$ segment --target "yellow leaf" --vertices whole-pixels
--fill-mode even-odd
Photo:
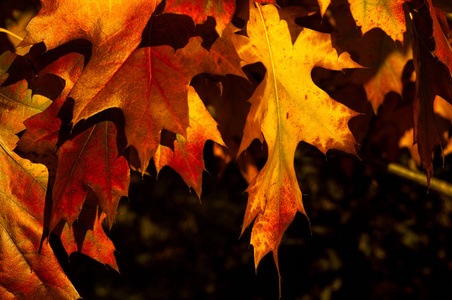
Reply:
[[[286,21],[280,19],[277,9],[274,5],[261,6],[250,2],[250,17],[247,27],[248,37],[236,35],[232,41],[245,65],[261,61],[268,71],[250,100],[251,106],[244,130],[244,134],[239,154],[245,150],[254,139],[265,140],[268,146],[268,159],[263,168],[247,189],[249,196],[242,232],[255,219],[250,242],[254,247],[256,269],[263,256],[272,251],[277,265],[277,250],[283,234],[292,221],[297,211],[306,214],[302,202],[302,197],[294,169],[294,154],[299,142],[303,141],[315,146],[324,153],[332,148],[355,154],[355,140],[348,127],[348,122],[357,113],[332,99],[327,93],[314,84],[311,78],[311,70],[317,66],[335,70],[360,67],[357,63],[353,62],[347,52],[339,56],[331,44],[330,35],[317,32],[304,28],[293,45]]]
[[[351,12],[358,26],[360,26],[363,34],[374,28],[380,28],[388,34],[394,41],[398,40],[403,42],[403,35],[406,30],[405,16],[402,4],[410,0],[349,0]]]

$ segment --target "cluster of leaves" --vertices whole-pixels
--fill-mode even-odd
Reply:
[[[2,299],[29,298],[51,298],[78,299],[79,295],[62,270],[48,242],[49,233],[58,234],[67,253],[80,252],[118,271],[113,244],[101,227],[105,219],[109,229],[113,225],[119,200],[128,195],[131,168],[145,175],[152,158],[158,173],[165,165],[173,168],[200,197],[204,167],[203,150],[207,140],[215,141],[214,152],[226,163],[236,160],[249,184],[247,191],[249,196],[242,231],[253,223],[251,238],[256,269],[262,257],[272,251],[279,273],[278,248],[284,233],[298,212],[306,214],[294,167],[294,155],[299,142],[311,144],[324,153],[333,148],[357,156],[364,129],[352,133],[348,124],[358,116],[360,103],[344,104],[335,100],[317,84],[322,78],[314,72],[320,68],[345,72],[348,83],[363,86],[375,114],[382,113],[381,107],[392,91],[402,95],[410,84],[415,86],[413,95],[403,95],[410,102],[388,118],[398,117],[396,137],[397,145],[407,143],[427,173],[428,181],[433,174],[432,155],[440,144],[448,152],[452,96],[452,49],[448,40],[449,28],[445,15],[428,0],[330,1],[232,1],[43,1],[41,9],[26,28],[27,34],[19,47],[35,45],[26,56],[19,56],[8,51],[0,55],[0,132],[1,226],[0,295]],[[266,163],[259,169],[253,147],[256,138],[267,148]],[[248,99],[251,107],[243,107],[242,98]],[[353,18],[341,11],[345,6]]]

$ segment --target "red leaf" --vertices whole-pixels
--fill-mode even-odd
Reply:
[[[65,81],[65,87],[60,96],[46,109],[42,112],[31,117],[24,122],[27,129],[21,138],[18,144],[18,148],[23,152],[43,154],[50,153],[55,154],[57,150],[56,147],[61,124],[61,120],[57,116],[68,95],[81,73],[83,66],[83,56],[75,53],[71,53],[59,59],[40,72],[37,76],[43,76],[46,74],[54,74],[62,77]]]
[[[98,201],[95,196],[91,192],[84,204],[77,221],[70,228],[66,222],[62,229],[55,229],[56,233],[59,234],[63,245],[67,253],[69,254],[76,252],[82,253],[106,265],[110,265],[114,269],[119,272],[118,266],[114,254],[115,248],[112,242],[107,236],[102,226],[102,222],[107,215],[104,212],[100,211]]]
[[[187,94],[189,84],[193,76],[200,73],[233,74],[244,76],[240,66],[239,59],[233,47],[228,41],[229,36],[233,35],[235,30],[232,25],[225,32],[223,36],[214,43],[209,51],[201,47],[201,39],[197,37],[191,39],[186,47],[175,51],[169,46],[138,48],[110,80],[106,86],[102,88],[96,96],[87,102],[76,101],[74,108],[74,122],[87,118],[108,108],[117,107],[122,109],[125,121],[125,131],[127,139],[129,145],[133,145],[137,151],[141,162],[141,172],[145,171],[151,158],[155,152],[160,141],[160,131],[164,129],[179,134],[185,135],[189,123],[188,116]]]
[[[151,1],[143,0],[125,1],[113,0],[90,1],[86,0],[43,0],[41,9],[37,16],[31,20],[26,28],[27,34],[20,46],[24,46],[44,42],[48,51],[75,39],[84,39],[92,42],[92,55],[88,64],[71,92],[72,98],[76,101],[86,102],[99,92],[117,71],[141,42],[142,32],[160,0]]]
[[[429,6],[430,15],[433,23],[432,25],[433,31],[433,36],[435,43],[435,49],[433,53],[438,59],[442,63],[449,68],[449,71],[452,77],[452,47],[449,43],[441,26],[438,20],[437,15],[434,8],[431,0],[428,0]]]
[[[224,30],[231,20],[235,11],[235,0],[167,0],[166,2],[165,11],[171,13],[184,14],[190,16],[197,25],[206,21],[208,16],[212,16],[216,22],[216,29],[220,36],[222,35]],[[272,0],[259,0],[255,2],[263,3],[271,3],[276,4],[276,1]]]
[[[42,239],[43,235],[44,211],[48,173],[45,166],[33,163],[20,157],[12,151],[18,138],[14,134],[24,129],[23,120],[40,111],[49,104],[49,100],[42,97],[31,97],[31,91],[27,89],[27,82],[20,81],[15,84],[0,88],[0,161],[0,180],[2,187],[0,194],[0,258],[0,299],[78,299],[79,295],[62,270],[48,242]],[[12,53],[7,52],[0,56],[0,84],[7,76],[6,72],[15,57]]]
[[[205,169],[203,155],[204,146],[207,140],[211,140],[221,145],[225,145],[217,128],[217,124],[205,107],[203,103],[194,89],[190,87],[188,93],[188,98],[190,125],[187,129],[187,134],[185,139],[182,135],[176,135],[176,140],[174,143],[174,151],[167,147],[160,145],[154,157],[157,173],[166,165],[171,167],[182,176],[186,184],[194,189],[200,199],[202,188],[202,174]]]
[[[110,228],[112,226],[120,198],[128,195],[129,177],[129,168],[125,157],[118,157],[118,152],[116,142],[117,129],[111,121],[103,121],[95,125],[63,144],[57,153],[58,157],[58,165],[53,192],[53,202],[50,226],[51,231],[61,219],[66,220],[70,227],[78,217],[89,191],[93,191],[98,196],[101,209],[107,214]]]
[[[0,139],[0,179],[3,188],[0,194],[0,258],[0,299],[79,299],[78,294],[61,268],[48,242],[43,241],[41,250],[40,248],[43,231],[43,215],[48,173],[44,165],[33,164],[29,161],[21,158],[13,152],[4,144],[3,135]]]

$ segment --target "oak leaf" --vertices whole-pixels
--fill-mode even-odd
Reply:
[[[109,265],[114,269],[119,272],[119,270],[114,253],[116,250],[113,242],[109,239],[104,230],[102,224],[103,221],[108,215],[100,209],[99,201],[93,193],[89,193],[87,198],[84,203],[78,219],[70,227],[66,222],[61,229],[61,222],[54,231],[60,238],[65,251],[70,255],[71,253],[78,252],[86,255],[105,265]]]
[[[435,115],[435,119],[437,119],[436,115],[441,116],[444,120],[450,121],[444,127],[438,128],[438,132],[442,143],[444,145],[443,149],[443,156],[446,156],[452,153],[452,140],[449,133],[450,126],[452,123],[452,105],[441,97],[440,96],[436,96],[433,103],[433,108]],[[414,131],[413,127],[408,130],[405,133],[399,140],[399,148],[406,148],[410,151],[411,159],[420,167],[422,163],[417,144],[413,142],[414,135]]]
[[[191,17],[197,25],[206,21],[208,16],[212,16],[216,22],[216,30],[221,37],[224,30],[231,21],[236,8],[234,0],[167,0],[166,2],[165,11],[171,13],[185,14]],[[272,0],[259,0],[256,2],[265,3],[271,3],[276,4],[276,1]]]
[[[428,4],[430,14],[432,21],[433,38],[435,43],[435,48],[433,52],[432,52],[435,57],[446,66],[448,66],[451,77],[452,75],[452,47],[447,38],[443,29],[443,26],[440,25],[439,21],[431,0],[428,0],[429,6]]]
[[[368,100],[371,102],[374,112],[377,113],[379,107],[383,102],[387,93],[392,91],[402,95],[403,86],[402,79],[402,74],[407,62],[412,58],[412,53],[409,49],[405,50],[398,48],[396,48],[386,57],[378,69],[376,74],[371,78],[364,85]]]
[[[189,117],[190,121],[186,137],[178,134],[174,143],[174,151],[168,147],[160,145],[154,156],[154,160],[158,174],[164,166],[169,166],[175,170],[184,180],[188,187],[194,189],[199,198],[201,197],[202,187],[202,174],[205,169],[203,155],[204,146],[207,140],[211,140],[220,145],[224,145],[221,135],[217,128],[217,124],[205,107],[202,101],[199,97],[194,88],[190,87],[188,93]]]
[[[250,18],[247,25],[248,37],[236,35],[233,40],[244,65],[261,61],[268,71],[264,79],[250,99],[251,107],[244,130],[244,134],[239,153],[245,150],[255,138],[268,144],[268,157],[267,162],[247,190],[249,196],[242,231],[254,220],[250,243],[254,246],[255,267],[257,267],[262,257],[271,251],[278,266],[277,251],[283,234],[292,221],[297,211],[306,214],[302,201],[302,197],[294,169],[294,156],[297,145],[301,141],[314,145],[324,153],[333,148],[355,154],[355,140],[348,127],[348,121],[358,113],[335,101],[324,91],[314,84],[311,78],[311,71],[316,66],[337,70],[360,67],[357,63],[353,62],[347,52],[338,57],[331,43],[330,36],[304,28],[293,45],[287,25],[284,20],[280,20],[277,8],[272,5],[263,6],[250,3]]]
[[[92,55],[82,74],[71,92],[71,97],[77,102],[86,102],[93,98],[111,78],[141,42],[142,32],[160,0],[149,1],[145,0],[128,1],[116,0],[89,1],[69,0],[43,0],[41,10],[30,22],[26,28],[27,34],[20,46],[25,46],[43,42],[48,51],[72,40],[79,39],[84,39],[92,42]]]
[[[431,36],[424,32],[432,32],[435,37],[435,30],[443,31],[437,27],[432,19],[436,18],[433,12],[432,16],[432,6],[423,6],[419,9],[410,8],[410,15],[412,19],[413,37],[413,60],[415,68],[416,78],[416,96],[413,107],[414,115],[414,143],[417,143],[422,166],[426,170],[428,185],[433,174],[432,154],[435,147],[441,145],[441,134],[437,124],[434,113],[434,100],[438,96],[452,104],[452,79],[449,66],[444,65],[438,58],[434,56],[434,51],[438,46],[437,41],[434,37],[434,44],[431,43]]]
[[[321,17],[323,17],[324,16],[327,9],[331,2],[331,0],[317,0],[318,2]]]
[[[42,155],[51,153],[55,154],[57,150],[58,137],[62,123],[60,118],[58,118],[58,114],[68,95],[81,74],[84,60],[81,54],[71,53],[60,58],[42,70],[37,77],[42,77],[48,74],[53,74],[62,78],[65,82],[64,89],[55,101],[52,102],[44,111],[29,118],[24,123],[27,129],[22,136],[18,144],[18,149],[26,153],[32,152]]]
[[[403,42],[403,35],[406,30],[406,26],[405,15],[403,7],[403,3],[410,1],[411,0],[348,0],[350,4],[350,9],[355,20],[358,26],[361,26],[362,32],[364,34],[374,28],[380,28],[384,31],[395,41],[397,40]]]
[[[113,121],[102,120],[63,144],[58,150],[58,166],[53,191],[53,203],[50,226],[51,231],[62,218],[71,226],[78,217],[84,203],[90,191],[94,192],[99,200],[100,208],[107,214],[110,228],[112,226],[120,198],[128,195],[129,177],[129,167],[127,161],[123,156],[119,156],[116,143],[117,131]]]
[[[362,39],[360,43],[356,43],[356,46],[352,48],[358,55],[360,59],[359,63],[364,66],[368,66],[368,68],[357,70],[353,75],[356,82],[363,85],[367,95],[367,98],[372,105],[374,113],[377,114],[379,108],[383,103],[388,92],[395,92],[402,96],[402,89],[403,91],[402,75],[408,61],[412,59],[411,43],[407,43],[402,47],[396,47],[393,41],[384,33],[380,31],[373,31],[366,34]]]
[[[145,171],[151,158],[159,145],[161,129],[165,129],[173,133],[185,135],[189,123],[187,98],[188,88],[192,77],[200,73],[229,74],[245,76],[240,67],[239,59],[232,45],[228,41],[235,30],[232,25],[225,30],[222,38],[217,39],[209,51],[201,47],[201,39],[197,37],[191,38],[188,44],[183,48],[176,51],[169,46],[147,47],[137,49],[121,67],[118,71],[93,99],[87,102],[75,101],[74,108],[74,123],[87,118],[106,109],[116,107],[122,109],[125,121],[125,129],[128,145],[134,146],[138,153],[141,164],[140,171]]]
[[[23,80],[9,86],[0,87],[0,151],[0,180],[2,187],[0,194],[0,257],[0,298],[5,299],[78,299],[79,295],[62,270],[48,242],[43,240],[44,207],[45,203],[48,174],[46,167],[40,164],[33,164],[28,160],[20,157],[12,151],[18,139],[15,134],[24,129],[23,121],[50,103],[45,97],[31,97],[31,90],[27,90],[27,82]],[[7,52],[0,56],[0,85],[7,77],[6,72],[14,57],[13,53]]]
[[[44,111],[29,118],[24,122],[27,128],[18,143],[18,149],[22,152],[37,155],[39,160],[44,155],[56,160],[53,164],[60,167],[66,163],[64,156],[58,163],[57,150],[62,123],[58,115],[68,94],[82,72],[83,66],[83,56],[75,53],[71,53],[58,59],[45,68],[38,74],[38,78],[50,74],[54,74],[65,80],[65,86],[60,96],[48,107]],[[90,195],[91,190],[87,189],[88,196],[80,200],[83,204],[81,211],[76,211],[70,216],[79,220],[71,226],[63,222],[54,232],[59,235],[66,251],[69,255],[74,252],[80,252],[104,264],[108,264],[117,270],[117,264],[113,253],[115,249],[112,242],[106,235],[101,226],[102,220],[108,215],[104,212],[99,210],[99,200],[94,204],[92,199],[97,199],[95,195]],[[111,217],[109,222],[110,226],[116,212],[115,201],[103,198],[104,207]],[[52,230],[61,219],[59,215],[52,214],[48,225]],[[52,202],[54,206],[64,202],[65,198],[61,198],[57,195]],[[122,157],[122,164],[125,174],[128,175],[128,165]],[[118,179],[125,179],[124,184],[127,185],[128,181],[123,175]],[[73,146],[73,141],[66,141],[63,146],[67,143]],[[94,153],[86,153],[80,156],[88,155]],[[57,190],[60,185],[58,179]],[[98,211],[97,215],[92,211]],[[84,170],[89,172],[90,168]]]

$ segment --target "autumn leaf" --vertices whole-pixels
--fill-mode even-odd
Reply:
[[[432,53],[430,37],[424,33],[433,30],[441,30],[441,28],[436,27],[432,21],[431,8],[427,6],[423,6],[420,10],[410,9],[410,15],[412,19],[413,37],[413,53],[416,76],[416,97],[414,103],[414,141],[417,145],[423,168],[426,170],[428,184],[433,173],[432,155],[434,148],[441,144],[441,134],[437,125],[433,111],[435,98],[439,96],[450,103],[452,102],[452,78],[448,67],[441,63]]]
[[[178,134],[174,143],[174,151],[168,147],[160,145],[154,156],[154,160],[158,174],[164,166],[169,166],[175,170],[182,177],[189,188],[193,188],[200,199],[202,188],[202,174],[205,169],[203,155],[204,146],[207,140],[211,140],[221,145],[225,145],[217,128],[217,124],[205,107],[202,101],[199,97],[194,88],[190,87],[188,93],[189,117],[190,121],[187,130],[186,138]]]
[[[382,32],[373,31],[367,34],[362,38],[362,42],[358,43],[352,50],[357,52],[360,58],[359,63],[364,66],[368,66],[368,68],[357,70],[353,75],[356,82],[363,85],[366,92],[367,98],[372,105],[374,113],[377,114],[379,108],[383,103],[388,92],[395,92],[402,96],[402,89],[403,91],[402,75],[407,62],[412,59],[411,43],[407,43],[402,47],[396,47],[393,41],[387,35]]]
[[[387,93],[391,92],[395,92],[402,96],[403,85],[402,82],[402,74],[407,62],[412,58],[412,53],[411,49],[405,49],[395,48],[386,57],[378,69],[376,74],[368,81],[364,85],[368,99],[371,102],[374,112],[377,113],[379,107],[383,102]]]
[[[61,229],[61,222],[54,231],[58,236],[59,234],[63,246],[68,254],[76,252],[82,253],[92,258],[105,265],[109,265],[114,269],[119,272],[119,270],[114,253],[116,251],[115,247],[104,231],[102,224],[103,220],[107,217],[106,213],[101,211],[99,205],[99,201],[93,193],[89,193],[87,199],[84,203],[78,219],[70,227],[66,222]]]
[[[98,198],[101,209],[107,214],[110,228],[112,226],[120,198],[128,195],[129,177],[129,167],[126,159],[118,153],[116,142],[117,131],[113,122],[105,120],[101,121],[63,144],[57,151],[58,165],[53,192],[53,203],[50,226],[51,231],[61,220],[65,220],[70,227],[77,218],[90,191],[93,191]]]
[[[363,34],[364,34],[374,28],[380,28],[390,36],[395,41],[404,42],[403,35],[406,30],[406,25],[405,16],[402,4],[411,0],[348,0],[350,4],[350,9],[355,20],[358,26],[360,26]]]
[[[329,97],[327,93],[314,84],[311,78],[311,71],[316,66],[337,70],[360,67],[345,53],[338,57],[331,43],[330,36],[304,28],[293,45],[286,22],[280,19],[276,7],[272,5],[263,6],[250,3],[250,18],[247,25],[248,37],[236,35],[233,41],[244,64],[249,64],[261,61],[268,71],[264,79],[250,99],[251,107],[244,130],[244,134],[239,153],[245,150],[255,138],[268,144],[268,157],[267,162],[247,190],[249,196],[242,231],[254,220],[251,243],[254,247],[256,269],[263,256],[271,251],[278,266],[277,251],[283,234],[293,219],[297,211],[306,214],[293,164],[296,147],[300,141],[312,144],[324,153],[331,149],[338,149],[355,154],[355,141],[348,127],[348,122],[356,113]]]
[[[318,2],[321,17],[323,18],[323,16],[324,16],[327,9],[331,2],[331,0],[317,0]]]
[[[33,45],[43,41],[48,51],[72,40],[79,39],[84,39],[92,42],[92,55],[89,62],[71,92],[71,97],[77,102],[86,102],[95,96],[117,71],[141,42],[142,32],[160,0],[149,1],[145,0],[128,1],[114,0],[90,1],[68,0],[60,1],[43,0],[41,9],[36,17],[32,19],[26,28],[27,34],[20,46]]]
[[[220,36],[221,36],[227,24],[230,22],[235,11],[235,0],[169,0],[166,1],[165,12],[182,14],[190,16],[196,24],[200,24],[206,21],[208,16],[212,16],[216,22],[216,30]]]
[[[27,80],[22,80],[6,87],[0,87],[0,95],[2,102],[0,113],[1,118],[10,119],[10,121],[4,123],[1,131],[3,132],[6,141],[10,142],[11,146],[16,144],[19,138],[14,134],[26,129],[22,121],[37,113],[42,112],[46,107],[50,105],[51,101],[45,97],[38,95],[32,97],[30,88],[29,90]],[[0,56],[0,86],[8,77],[8,73],[6,72],[16,57],[13,53],[8,51]],[[9,111],[16,109],[18,104],[21,109],[23,114],[9,114]]]
[[[79,295],[66,276],[59,264],[48,242],[42,240],[43,235],[44,211],[48,174],[46,167],[40,164],[33,164],[28,160],[20,157],[12,151],[18,139],[14,134],[24,129],[23,121],[50,103],[45,97],[31,97],[31,90],[27,90],[27,82],[23,80],[9,86],[0,87],[0,135],[0,180],[2,187],[0,194],[0,257],[0,299],[78,299]],[[2,82],[7,77],[6,72],[14,57],[13,53],[7,52],[0,56],[0,76]]]
[[[429,5],[428,6],[430,14],[432,21],[433,38],[435,43],[435,48],[433,54],[436,58],[446,66],[448,66],[451,77],[452,75],[452,47],[447,38],[439,22],[436,14],[431,0],[428,0]]]
[[[0,299],[47,299],[51,298],[58,299],[79,299],[78,294],[61,268],[48,242],[43,241],[41,250],[40,248],[43,231],[43,214],[48,172],[44,165],[33,164],[28,160],[21,158],[5,145],[3,137],[0,137],[0,179],[4,188],[0,194],[0,205],[1,209],[0,224],[0,254],[2,258],[0,264]]]
[[[216,30],[221,37],[224,30],[231,21],[235,11],[235,0],[166,0],[165,12],[172,13],[182,14],[190,16],[196,24],[200,24],[206,21],[208,16],[210,16],[214,18],[216,22]],[[276,4],[276,1],[272,0],[259,0],[260,3],[271,3]]]
[[[178,134],[185,135],[188,124],[188,108],[187,99],[188,87],[193,76],[202,73],[227,74],[244,75],[240,67],[239,59],[232,45],[228,41],[235,30],[232,24],[225,32],[212,46],[209,51],[201,47],[201,39],[197,37],[191,38],[188,44],[183,48],[176,51],[169,46],[147,47],[137,49],[118,71],[93,99],[87,102],[75,101],[74,108],[74,123],[109,108],[117,107],[122,109],[125,121],[125,131],[128,144],[134,146],[138,153],[141,164],[140,170],[144,172],[160,141],[160,133],[162,129]]]
[[[25,122],[27,129],[18,142],[18,148],[21,152],[38,155],[38,160],[47,155],[50,160],[55,159],[54,165],[64,165],[66,161],[64,156],[58,163],[57,148],[62,122],[57,116],[68,94],[82,72],[83,66],[83,55],[71,53],[58,59],[45,68],[38,75],[38,79],[48,74],[53,74],[62,77],[65,81],[65,87],[60,96],[44,111],[29,118]],[[108,214],[99,210],[99,199],[95,205],[91,198],[97,199],[95,195],[90,195],[91,189],[86,192],[88,196],[81,200],[83,203],[81,211],[75,211],[71,217],[79,219],[72,227],[63,222],[55,232],[60,237],[66,251],[69,255],[74,252],[79,252],[89,256],[104,264],[108,264],[117,270],[117,264],[113,254],[115,250],[113,244],[102,229],[102,221]],[[104,206],[113,218],[116,213],[115,202],[108,203],[108,199],[103,198]],[[48,225],[52,230],[60,220],[58,215],[52,214],[52,220]],[[66,200],[62,198],[54,198],[52,202],[54,206]],[[128,175],[128,167],[122,158],[122,165]],[[69,144],[73,145],[72,141],[68,141],[65,147]],[[110,226],[113,221],[111,217],[109,221]],[[73,178],[75,182],[81,178]],[[97,215],[92,211],[98,211]],[[89,172],[90,168],[84,170]],[[128,183],[127,179],[124,184]]]
[[[446,127],[437,128],[441,142],[444,146],[443,151],[443,156],[447,156],[448,154],[452,153],[452,140],[450,139],[449,130],[450,126],[452,123],[452,105],[441,97],[436,95],[433,105],[433,109],[435,114],[435,120],[437,120],[436,115],[440,116],[444,119],[449,121]],[[418,145],[413,142],[414,134],[414,130],[415,129],[411,128],[406,131],[404,135],[400,138],[399,145],[400,148],[406,148],[410,151],[411,159],[419,166],[423,165],[419,154]]]
[[[59,97],[55,101],[51,103],[49,107],[42,112],[27,119],[24,123],[27,129],[19,141],[18,145],[18,149],[25,153],[36,153],[42,155],[51,153],[55,154],[57,150],[57,143],[61,125],[61,120],[57,117],[60,110],[66,100],[66,98],[77,80],[81,74],[84,60],[82,55],[75,53],[71,53],[60,58],[41,71],[37,77],[42,77],[48,74],[53,74],[59,76],[65,80],[65,86]]]
[[[83,56],[73,53],[62,57],[40,72],[41,77],[45,74],[54,74],[62,77],[66,82],[65,88],[60,96],[47,109],[25,121],[27,128],[18,145],[18,149],[24,152],[30,152],[45,155],[57,155],[57,162],[58,166],[53,192],[53,204],[50,225],[51,232],[61,219],[66,220],[71,227],[75,219],[77,219],[88,194],[88,190],[93,190],[99,198],[101,209],[107,214],[110,227],[113,223],[118,203],[121,196],[127,196],[128,184],[128,165],[124,157],[119,157],[116,145],[116,130],[114,125],[110,122],[99,123],[71,140],[65,142],[57,152],[57,145],[61,122],[57,116],[68,94],[80,75],[83,67]]]

